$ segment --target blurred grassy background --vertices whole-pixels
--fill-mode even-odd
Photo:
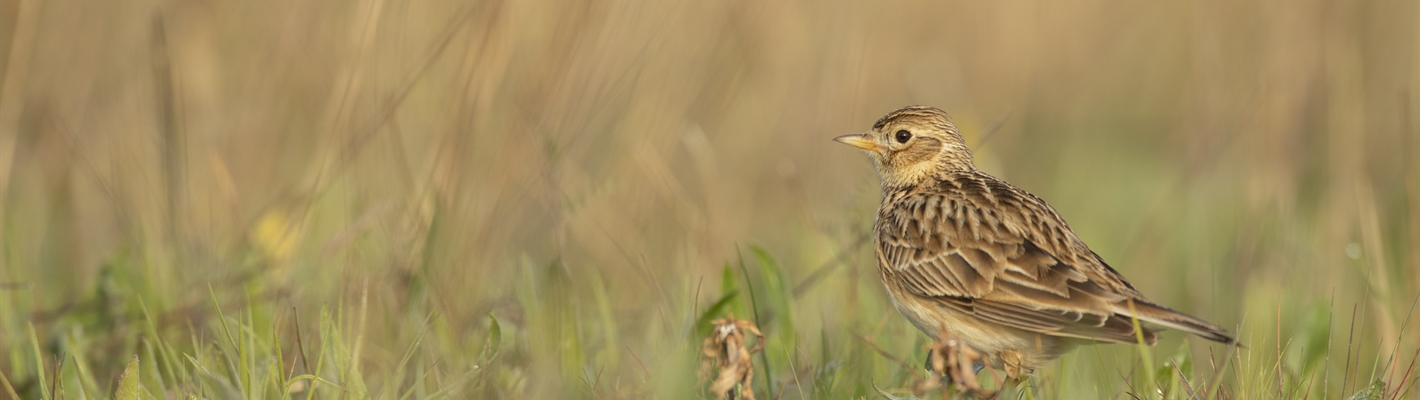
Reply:
[[[866,129],[882,114],[908,104],[931,104],[951,112],[984,169],[1050,201],[1093,248],[1152,298],[1239,331],[1248,347],[1235,353],[1173,332],[1152,349],[1152,366],[1131,346],[1088,346],[1045,369],[1013,398],[1202,397],[1216,381],[1227,398],[1342,398],[1382,380],[1382,398],[1420,398],[1407,367],[1420,343],[1410,312],[1420,286],[1420,8],[1415,1],[973,2],[856,2],[232,1],[119,2],[0,0],[0,213],[0,373],[20,398],[109,397],[135,354],[144,397],[691,398],[706,396],[695,374],[705,317],[755,318],[770,339],[755,382],[760,398],[877,398],[910,386],[911,372],[866,345],[865,340],[916,367],[926,340],[888,305],[865,242],[878,199],[876,176],[862,154],[828,139]]]

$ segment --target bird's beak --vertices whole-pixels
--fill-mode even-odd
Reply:
[[[876,151],[878,147],[876,143],[871,139],[867,133],[859,133],[840,136],[833,139],[834,141],[869,151]]]

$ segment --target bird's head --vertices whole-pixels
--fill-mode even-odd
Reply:
[[[884,187],[913,185],[927,179],[940,172],[955,170],[974,170],[971,153],[961,136],[944,111],[929,106],[910,106],[892,112],[878,120],[869,131],[836,137],[835,141],[863,149],[873,161]]]

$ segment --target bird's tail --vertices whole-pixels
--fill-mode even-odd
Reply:
[[[1129,301],[1122,302],[1117,306],[1116,313],[1132,316],[1142,321],[1190,333],[1205,339],[1230,345],[1237,344],[1236,339],[1226,330],[1219,326],[1195,317],[1146,301],[1137,299],[1132,301],[1132,310]]]

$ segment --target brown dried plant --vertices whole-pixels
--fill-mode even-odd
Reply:
[[[703,341],[702,352],[706,358],[701,366],[700,375],[702,382],[710,378],[710,374],[714,371],[716,375],[710,385],[710,390],[719,400],[734,399],[755,399],[752,387],[753,367],[751,355],[762,349],[765,337],[753,322],[741,319],[735,319],[731,313],[727,318],[712,320],[713,329],[710,335]],[[755,335],[757,339],[753,348],[746,347],[746,331]],[[741,388],[737,397],[735,389],[738,385]]]
[[[914,390],[919,396],[931,390],[942,388],[943,376],[957,386],[960,391],[984,398],[995,398],[998,392],[982,388],[976,379],[974,366],[978,363],[985,363],[985,358],[983,354],[949,335],[946,329],[943,325],[938,334],[940,339],[931,344],[927,345],[929,376],[916,384]]]

